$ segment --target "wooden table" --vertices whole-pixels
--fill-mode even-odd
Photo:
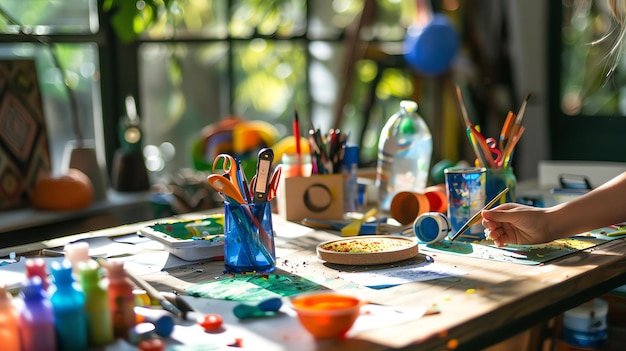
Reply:
[[[278,231],[277,248],[290,251],[289,255],[278,258],[277,273],[285,272],[307,276],[316,275],[331,278],[329,288],[340,289],[348,283],[337,277],[340,272],[413,264],[427,259],[466,271],[466,275],[422,282],[415,282],[377,290],[362,287],[358,291],[374,303],[408,306],[437,306],[441,313],[422,317],[409,323],[376,329],[359,340],[345,340],[317,345],[315,350],[383,350],[392,349],[445,350],[458,343],[457,350],[477,350],[496,343],[552,317],[626,283],[626,240],[619,239],[565,257],[547,264],[529,266],[440,253],[435,254],[423,252],[413,259],[395,264],[374,267],[340,266],[325,263],[315,256],[315,246],[323,241],[337,238],[337,234],[311,230],[306,235],[293,239],[286,239],[280,235],[280,229],[274,228]],[[161,290],[175,290],[181,292],[188,286],[209,280],[223,272],[223,262],[202,262],[148,274],[143,277]],[[35,252],[47,247],[57,247],[79,238],[99,236],[113,236],[135,232],[138,228],[152,222],[145,222],[16,247],[0,249],[0,256],[6,256],[10,251],[23,252]],[[188,214],[182,218],[192,218],[200,214]]]

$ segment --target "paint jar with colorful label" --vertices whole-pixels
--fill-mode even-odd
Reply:
[[[607,329],[607,320],[608,306],[607,302],[599,298],[595,299],[569,310],[563,313],[563,340],[569,345],[576,347],[586,348],[595,350],[603,348],[606,343],[608,334]]]
[[[446,190],[448,201],[448,217],[450,221],[452,232],[455,233],[475,214],[482,209],[485,204],[486,198],[486,168],[470,167],[468,168],[448,168],[444,170],[445,176]],[[471,227],[463,236],[473,236],[480,239],[484,237],[484,229],[479,222]]]
[[[250,204],[233,204],[226,202],[224,206],[225,223],[224,246],[224,259],[226,271],[233,273],[266,273],[275,270],[275,250],[271,206],[269,202],[261,202]]]

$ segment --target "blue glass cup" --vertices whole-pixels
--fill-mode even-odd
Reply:
[[[224,207],[225,232],[224,239],[224,260],[226,271],[233,273],[266,273],[274,271],[276,262],[274,237],[273,232],[271,206],[269,202],[262,202],[250,204],[234,204],[225,202]]]
[[[504,168],[487,168],[486,187],[486,200],[487,202],[491,200],[506,188],[510,188],[505,197],[500,200],[497,204],[512,202],[516,202],[516,190],[517,180],[513,170],[509,167]]]

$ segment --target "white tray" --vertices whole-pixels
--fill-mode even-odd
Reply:
[[[151,238],[163,244],[166,251],[184,260],[190,261],[205,260],[211,259],[214,260],[223,259],[224,254],[223,225],[223,214],[217,214],[198,219],[156,223],[152,225],[140,228],[138,234]],[[184,227],[190,224],[199,224],[202,222],[215,224],[213,225],[222,224],[222,231],[212,227],[209,233],[199,234],[195,234]]]

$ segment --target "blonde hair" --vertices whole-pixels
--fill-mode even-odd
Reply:
[[[615,19],[620,25],[624,26],[624,19],[626,16],[626,1],[622,0],[607,0],[609,8],[610,8],[612,14]]]
[[[611,46],[609,51],[606,56],[612,61],[610,69],[607,74],[607,78],[615,71],[620,59],[622,50],[622,46],[626,45],[624,42],[626,34],[626,0],[607,0],[608,6],[614,19],[618,25],[618,32],[615,40]],[[609,35],[606,36],[597,41],[602,41],[607,39]]]

